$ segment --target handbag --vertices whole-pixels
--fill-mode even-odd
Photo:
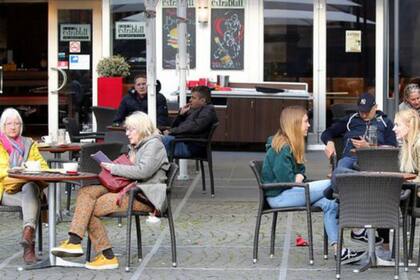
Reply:
[[[134,181],[132,180],[124,177],[112,175],[109,171],[103,168],[102,169],[98,176],[100,181],[103,186],[107,188],[110,192],[117,193],[121,191],[122,189]],[[128,155],[122,155],[113,161],[113,163],[117,164],[128,165],[133,165],[127,156]]]

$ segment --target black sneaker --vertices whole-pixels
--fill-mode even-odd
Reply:
[[[368,244],[368,236],[367,231],[365,228],[361,234],[355,234],[352,230],[351,233],[351,239],[356,242],[363,244]],[[375,236],[375,245],[379,245],[383,243],[383,238]]]
[[[366,251],[354,251],[347,248],[343,248],[341,256],[341,264],[350,264],[358,261],[362,259],[367,253]]]

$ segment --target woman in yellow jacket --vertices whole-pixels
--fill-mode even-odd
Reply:
[[[34,248],[34,235],[40,211],[40,199],[41,195],[40,186],[35,182],[29,182],[8,177],[8,170],[14,167],[20,167],[25,162],[29,160],[34,161],[39,161],[42,169],[48,169],[48,165],[40,153],[35,143],[29,138],[21,136],[22,130],[22,119],[17,110],[10,108],[6,108],[3,112],[0,118],[0,204],[10,206],[21,206],[23,215],[23,234],[21,244],[24,248],[23,259],[28,265],[37,261]]]

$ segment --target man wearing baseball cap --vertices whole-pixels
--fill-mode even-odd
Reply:
[[[325,196],[330,199],[335,188],[335,175],[341,173],[346,173],[357,172],[355,168],[357,161],[356,155],[350,151],[354,148],[368,147],[369,144],[366,138],[370,126],[376,126],[377,130],[377,139],[378,145],[382,145],[397,146],[397,142],[395,134],[393,131],[393,122],[381,111],[377,109],[377,105],[374,96],[368,93],[363,93],[359,98],[357,103],[359,112],[351,114],[336,122],[322,133],[321,140],[326,144],[325,153],[329,160],[332,155],[336,154],[335,146],[332,138],[342,137],[343,145],[343,150],[342,157],[338,162],[336,167],[332,175],[332,187],[324,192]],[[385,229],[378,229],[378,233],[379,237],[375,237],[377,245],[383,243],[382,250],[383,254],[377,257],[384,263],[389,260],[390,256],[389,251],[389,230]],[[360,230],[353,230],[351,233],[352,240],[367,244],[368,240],[366,230],[362,229]]]
[[[363,93],[359,98],[357,103],[359,112],[351,114],[341,119],[325,130],[321,136],[321,140],[326,144],[325,153],[328,158],[337,153],[336,152],[334,143],[331,139],[338,137],[343,137],[343,152],[342,157],[338,163],[337,167],[349,168],[353,168],[354,164],[357,160],[354,154],[351,153],[351,149],[370,146],[366,139],[369,127],[370,126],[376,126],[377,128],[378,145],[386,145],[397,146],[397,142],[395,134],[393,131],[393,122],[381,111],[377,109],[377,105],[374,96],[368,93]]]

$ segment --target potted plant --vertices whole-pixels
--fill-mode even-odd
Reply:
[[[106,57],[100,60],[97,66],[97,72],[99,76],[98,81],[98,106],[103,106],[107,107],[118,108],[120,102],[122,98],[123,92],[123,78],[127,77],[130,73],[130,66],[125,60],[123,56],[115,55],[110,57]]]

